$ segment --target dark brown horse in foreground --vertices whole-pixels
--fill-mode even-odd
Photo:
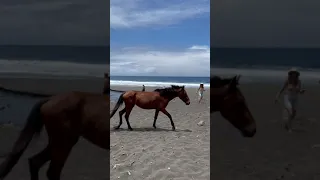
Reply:
[[[168,104],[173,98],[179,97],[186,105],[190,105],[190,101],[186,91],[185,90],[184,86],[176,86],[172,85],[172,86],[167,88],[161,89],[157,89],[152,92],[134,91],[128,91],[121,94],[114,108],[111,113],[111,119],[120,106],[125,102],[125,108],[118,112],[120,118],[119,125],[114,128],[119,129],[122,124],[122,117],[125,112],[125,117],[127,124],[129,130],[133,130],[129,122],[129,116],[132,110],[135,105],[143,109],[155,109],[155,113],[154,118],[153,127],[156,128],[156,122],[159,112],[160,111],[166,115],[170,120],[172,126],[172,130],[175,130],[175,126],[171,116],[166,110]]]
[[[30,113],[26,123],[13,147],[12,151],[8,155],[4,162],[0,166],[0,180],[3,180],[8,174],[17,162],[33,138],[40,133],[44,126],[46,129],[48,136],[49,143],[42,151],[29,159],[29,164],[31,180],[38,180],[38,174],[39,170],[46,162],[51,161],[47,173],[48,180],[60,180],[60,175],[66,161],[73,147],[78,141],[81,136],[101,148],[108,150],[110,149],[110,138],[109,140],[110,127],[109,123],[110,115],[107,109],[109,109],[109,91],[105,91],[107,94],[99,94],[80,92],[73,92],[51,96],[35,104]],[[105,84],[105,88],[108,88],[109,81]]]
[[[224,79],[215,76],[210,78],[210,104],[211,108],[210,109],[210,113],[214,112],[219,111],[224,118],[226,119],[240,131],[244,137],[253,137],[256,132],[256,124],[254,119],[248,107],[245,99],[238,87],[238,83],[241,76],[236,76],[232,78],[228,78]]]

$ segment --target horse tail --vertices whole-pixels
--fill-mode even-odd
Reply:
[[[25,150],[35,135],[40,135],[42,128],[43,130],[43,125],[44,125],[41,119],[41,114],[40,110],[42,105],[48,101],[49,100],[41,100],[34,105],[27,119],[27,121],[18,138],[14,145],[12,150],[8,155],[6,159],[0,165],[0,179],[1,179],[5,178],[14,166],[18,161]]]
[[[110,118],[114,117],[113,116],[121,105],[123,104],[123,97],[124,93],[122,93],[119,98],[114,108],[111,112]]]

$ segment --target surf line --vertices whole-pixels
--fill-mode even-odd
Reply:
[[[0,91],[2,91],[6,93],[8,93],[20,95],[35,97],[48,97],[53,96],[48,94],[44,94],[29,92],[25,91],[13,90],[5,88],[0,86]]]
[[[23,95],[35,97],[49,97],[54,95],[46,94],[35,93],[31,92],[23,91],[8,89],[0,86],[0,91],[2,91],[8,93],[20,95]],[[125,92],[127,91],[125,91],[110,89],[110,91],[118,92],[122,93]]]
[[[127,91],[115,90],[110,88],[110,91],[117,92],[121,92],[122,93]]]

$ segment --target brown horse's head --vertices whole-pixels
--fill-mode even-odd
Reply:
[[[235,76],[234,78],[228,79],[222,79],[217,77],[211,78],[211,84],[213,85],[211,88],[211,95],[212,111],[219,111],[224,118],[226,119],[235,127],[241,132],[243,136],[248,137],[253,137],[256,132],[256,124],[254,119],[247,105],[245,98],[241,92],[238,88],[238,83],[240,76]]]
[[[177,86],[173,85],[171,86],[177,93],[178,91],[178,97],[184,102],[185,102],[186,105],[189,105],[190,104],[190,100],[185,89],[185,86]]]

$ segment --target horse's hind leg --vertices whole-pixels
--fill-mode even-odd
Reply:
[[[171,116],[166,110],[167,109],[161,109],[161,113],[162,111],[166,116],[167,114],[167,116],[170,120],[172,127],[173,132],[175,130],[175,126]]]
[[[65,137],[64,140],[56,141],[51,144],[51,160],[48,171],[47,172],[47,176],[49,180],[60,180],[60,176],[63,168],[68,157],[74,145],[75,145],[79,138],[75,138],[69,139],[67,138],[69,137]]]
[[[119,129],[122,124],[122,117],[125,112],[126,112],[126,108],[125,108],[120,111],[119,112],[120,121],[119,119],[119,125],[115,127],[115,129]]]
[[[50,149],[48,145],[45,149],[44,149],[39,153],[30,158],[29,159],[29,170],[31,178],[31,180],[39,180],[38,174],[40,169],[44,164],[50,160]]]
[[[127,124],[129,130],[133,130],[129,122],[129,117],[131,112],[133,108],[133,105],[132,107],[128,107],[126,108],[126,112],[125,117]]]
[[[156,110],[155,112],[154,119],[153,126],[156,130],[156,122],[159,112],[159,110]]]

